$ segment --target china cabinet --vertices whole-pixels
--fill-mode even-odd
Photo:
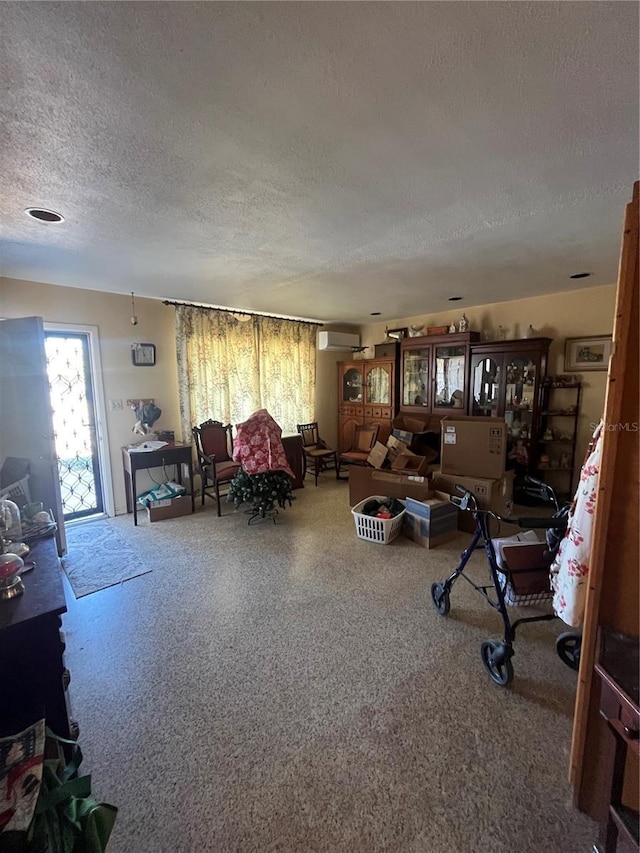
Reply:
[[[424,336],[405,339],[401,342],[401,384],[400,407],[403,412],[445,416],[458,408],[464,414],[467,408],[469,355],[471,344],[480,340],[479,332],[466,332],[441,335]]]
[[[381,359],[364,359],[338,363],[338,412],[339,418],[338,431],[340,452],[347,451],[352,447],[356,426],[363,424],[379,426],[379,441],[385,443],[391,431],[393,419],[397,411],[397,360],[390,358]]]
[[[550,338],[533,338],[529,339],[489,342],[471,345],[470,362],[470,387],[468,413],[475,416],[504,417],[508,431],[507,454],[507,467],[515,469],[516,477],[526,474],[534,474],[538,464],[543,382],[546,373],[549,347],[551,342]]]

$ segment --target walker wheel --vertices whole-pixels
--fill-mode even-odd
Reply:
[[[511,657],[513,653],[511,647],[494,640],[486,640],[481,645],[481,654],[483,665],[494,682],[500,686],[506,686],[510,684],[514,676],[513,666],[511,662]]]
[[[559,656],[563,663],[572,669],[578,672],[580,663],[581,642],[582,638],[580,634],[573,632],[566,632],[558,636],[556,643],[556,649]]]
[[[431,597],[436,610],[442,616],[446,616],[450,610],[450,598],[448,589],[441,583],[434,583],[431,587]]]

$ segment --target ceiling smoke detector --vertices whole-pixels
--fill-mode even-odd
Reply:
[[[41,222],[55,224],[64,222],[64,217],[58,213],[47,209],[32,207],[25,209],[25,213],[31,218]]]

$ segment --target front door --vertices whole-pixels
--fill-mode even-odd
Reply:
[[[66,552],[66,542],[53,430],[49,386],[46,367],[43,323],[40,317],[3,320],[0,325],[0,458],[15,457],[27,459],[30,467],[29,488],[31,502],[42,502],[45,509],[52,511],[57,523],[56,539],[59,554]]]
[[[98,450],[96,426],[97,422],[90,356],[89,337],[87,332],[45,331],[45,348],[52,409],[55,440],[62,500],[63,514],[66,521],[103,513],[104,509],[103,486]]]

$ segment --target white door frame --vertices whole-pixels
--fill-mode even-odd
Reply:
[[[97,326],[81,324],[49,322],[44,322],[44,331],[78,333],[88,334],[91,377],[93,383],[94,401],[96,420],[96,435],[97,447],[102,483],[104,510],[107,516],[111,517],[115,516],[115,510],[110,459],[105,400],[99,342],[99,330]]]

